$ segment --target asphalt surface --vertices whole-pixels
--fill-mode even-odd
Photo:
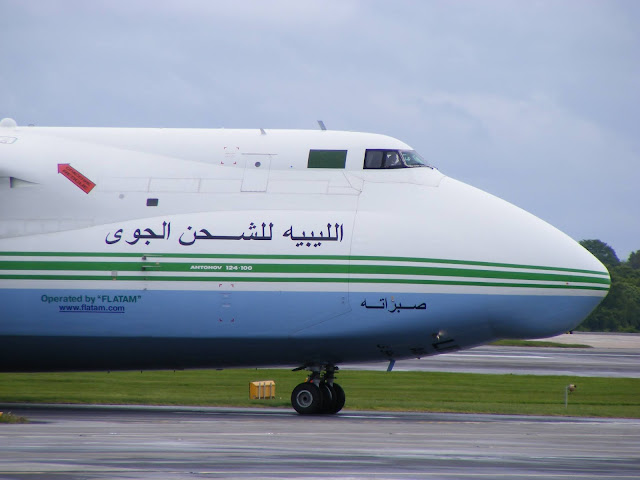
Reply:
[[[419,359],[396,361],[392,371],[433,371],[502,374],[559,375],[598,377],[617,377],[640,378],[640,334],[595,333],[577,332],[573,334],[566,334],[544,340],[562,344],[584,345],[588,348],[555,348],[486,346]],[[387,370],[389,363],[368,363],[370,364],[341,365],[341,369],[374,370]]]
[[[599,348],[622,349],[640,349],[640,334],[634,333],[603,333],[581,332],[576,332],[572,334],[564,334],[549,338],[544,340],[560,343],[569,344],[585,344],[589,346]]]
[[[433,371],[502,374],[560,375],[594,377],[617,377],[640,378],[640,349],[624,348],[546,348],[483,346],[471,349],[418,359],[396,361],[392,371]],[[340,369],[371,370],[386,370],[389,363],[369,363],[371,364],[341,365]]]
[[[640,420],[566,418],[421,413],[386,413],[352,412],[326,417],[303,417],[289,411],[275,410],[202,408],[75,408],[23,409],[14,413],[27,414],[33,423],[25,425],[3,425],[0,431],[0,479],[94,479],[275,478],[494,479],[621,479],[640,478]]]

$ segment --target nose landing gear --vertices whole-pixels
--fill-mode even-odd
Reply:
[[[339,369],[333,365],[329,365],[324,368],[324,373],[322,373],[322,367],[318,366],[307,367],[310,373],[306,381],[295,387],[291,396],[291,402],[294,409],[301,414],[334,414],[339,412],[343,407],[345,403],[345,395],[344,391],[340,385],[334,382],[335,372]]]

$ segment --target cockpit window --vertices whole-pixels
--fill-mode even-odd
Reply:
[[[365,156],[364,169],[379,169],[383,168],[384,151],[378,150],[367,150]]]
[[[398,151],[387,151],[385,153],[384,168],[403,168],[404,166],[402,162]]]
[[[405,168],[428,166],[419,154],[412,150],[366,150],[364,165],[364,169],[382,169]]]
[[[417,167],[428,166],[424,160],[416,151],[412,150],[408,150],[400,152],[406,165],[410,167]]]

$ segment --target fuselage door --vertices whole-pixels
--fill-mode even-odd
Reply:
[[[265,154],[242,154],[245,158],[245,166],[241,190],[244,192],[265,192],[267,189],[271,159],[271,155]]]

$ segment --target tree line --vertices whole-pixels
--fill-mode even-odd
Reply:
[[[632,252],[626,261],[621,261],[617,256],[613,248],[599,240],[583,240],[579,243],[588,250],[605,265],[611,275],[611,286],[608,294],[598,307],[578,326],[576,330],[585,331],[640,332],[640,250]]]

